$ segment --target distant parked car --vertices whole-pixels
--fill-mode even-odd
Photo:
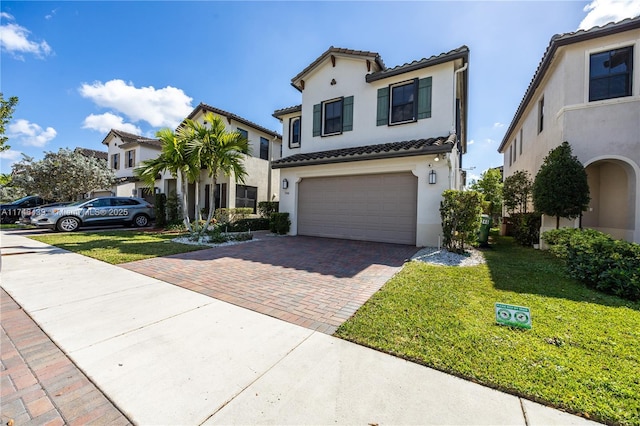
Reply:
[[[31,218],[31,224],[39,227],[68,232],[74,231],[81,227],[89,226],[124,225],[143,227],[148,226],[155,217],[154,206],[143,199],[134,197],[98,197],[93,199],[76,202],[63,206],[48,207],[36,210]]]
[[[30,196],[24,197],[7,204],[0,204],[0,212],[1,216],[0,221],[3,224],[13,223],[19,220],[22,210],[26,208],[33,208],[52,202],[46,200],[39,196],[32,195]]]
[[[66,202],[58,202],[46,204],[33,208],[26,208],[22,209],[20,216],[19,222],[23,224],[27,225],[31,224],[31,216],[38,213],[39,210],[49,207],[57,207],[66,206],[72,203],[68,201]]]

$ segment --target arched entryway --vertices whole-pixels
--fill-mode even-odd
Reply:
[[[638,173],[637,166],[623,158],[598,158],[587,164],[585,169],[587,173],[591,199],[588,210],[583,214],[582,227],[595,229],[609,234],[616,238],[632,241],[638,238],[638,181]]]

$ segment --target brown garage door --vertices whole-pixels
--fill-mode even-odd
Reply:
[[[395,173],[390,174],[312,178],[305,178],[299,183],[298,206],[298,234],[303,235],[416,245],[417,179],[412,173]]]

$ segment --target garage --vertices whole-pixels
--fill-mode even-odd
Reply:
[[[368,175],[306,178],[299,183],[298,196],[298,234],[313,236],[416,245],[417,179],[411,172]]]

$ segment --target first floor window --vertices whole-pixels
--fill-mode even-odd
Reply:
[[[417,97],[417,83],[415,80],[410,82],[397,85],[391,87],[391,100],[390,113],[391,111],[390,123],[401,123],[415,120],[415,108]]]
[[[589,101],[593,101],[628,96],[632,95],[633,53],[633,48],[630,46],[622,48],[593,54],[590,55],[589,74]]]
[[[126,166],[127,168],[131,168],[135,166],[135,150],[130,150],[125,152],[125,157]]]
[[[289,148],[296,148],[300,146],[301,138],[301,122],[300,117],[295,117],[290,119],[289,132]]]
[[[261,136],[260,141],[260,158],[264,160],[269,160],[269,140]]]
[[[323,125],[323,134],[326,135],[334,134],[342,132],[342,99],[337,99],[339,100],[330,101],[323,104],[323,118],[324,116]]]
[[[257,199],[257,187],[248,186],[242,185],[236,185],[236,208],[252,208],[254,214],[256,213]]]

